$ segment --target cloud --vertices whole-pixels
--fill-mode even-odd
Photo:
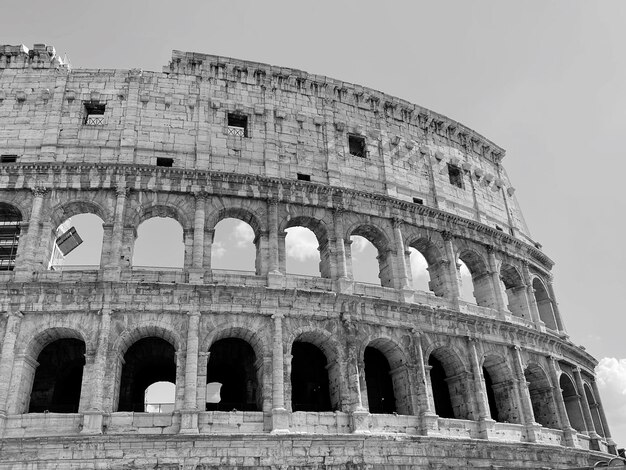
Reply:
[[[351,247],[351,251],[353,254],[357,253],[361,253],[372,243],[363,237],[359,236],[351,236],[352,243]]]
[[[598,388],[601,396],[601,400],[607,417],[612,435],[620,448],[626,446],[626,358],[621,358],[605,357],[600,360],[596,370]]]
[[[219,259],[223,257],[226,251],[226,248],[225,248],[223,243],[218,241],[219,242],[214,242],[211,247],[211,255],[212,259]]]
[[[318,248],[319,244],[316,237],[311,230],[303,227],[293,227],[286,230],[288,235],[286,239],[286,248],[287,256],[302,262],[309,260],[319,260],[319,253]]]
[[[252,228],[246,223],[242,221],[238,222],[233,231],[237,246],[240,247],[245,246],[253,242],[254,238],[254,232]]]

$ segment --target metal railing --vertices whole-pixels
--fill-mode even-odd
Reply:
[[[84,125],[87,126],[101,126],[105,124],[103,116],[99,116],[87,115],[84,121]]]
[[[245,137],[245,132],[246,134],[245,128],[240,127],[228,126],[227,129],[227,135],[231,135],[239,137]]]

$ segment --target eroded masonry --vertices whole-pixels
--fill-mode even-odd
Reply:
[[[504,150],[471,129],[432,111],[367,88],[287,68],[177,50],[163,71],[69,69],[50,46],[0,46],[0,309],[0,468],[139,469],[458,468],[560,468],[585,466],[616,454],[594,376],[595,359],[568,340],[553,288],[552,262],[531,238],[502,165]],[[154,217],[172,218],[181,225],[185,246],[182,270],[132,266],[138,225]],[[256,251],[254,272],[224,271],[211,267],[215,225],[227,218],[239,219],[253,228]],[[62,223],[85,212],[99,216],[104,227],[100,265],[62,270],[63,253],[81,241]],[[296,226],[312,230],[319,245],[319,277],[286,273],[285,230]],[[380,286],[354,281],[351,239],[358,234],[377,248]],[[172,406],[147,408],[145,390],[157,381],[176,385]],[[410,252],[414,248],[428,264],[428,292],[413,289]],[[461,297],[460,264],[469,268],[474,298],[469,302]]]

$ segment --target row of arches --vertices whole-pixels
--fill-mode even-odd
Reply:
[[[65,260],[63,264],[54,264],[58,227],[70,217],[77,222],[88,216],[96,230],[86,229],[93,243],[89,262],[85,251],[74,256],[78,268],[92,263],[99,267],[113,266],[160,269],[214,269],[241,270],[260,275],[273,273],[311,275],[331,279],[346,278],[393,288],[411,288],[454,300],[458,299],[484,307],[505,311],[529,321],[542,322],[549,329],[563,331],[551,286],[541,274],[514,260],[499,259],[482,245],[447,236],[443,233],[397,222],[386,221],[351,213],[334,214],[320,208],[299,208],[304,214],[298,214],[291,208],[274,209],[263,201],[240,201],[245,207],[230,205],[220,199],[220,208],[215,208],[203,198],[196,200],[194,210],[188,197],[181,208],[173,207],[170,202],[146,201],[147,207],[140,204],[147,197],[140,194],[115,224],[118,208],[113,215],[96,202],[82,201],[61,202],[50,210],[51,217],[34,222],[42,227],[41,237],[49,240],[41,245],[30,239],[29,244],[38,255],[23,254],[22,258],[43,258],[51,269],[71,269],[72,260]],[[17,208],[7,203],[0,203],[0,213],[20,213]],[[19,265],[18,250],[13,250]],[[120,205],[127,204],[125,194]],[[196,214],[191,223],[189,213]]]
[[[434,344],[425,349],[426,390],[421,391],[428,397],[428,408],[441,418],[467,420],[492,419],[498,422],[524,424],[531,418],[525,415],[522,395],[528,394],[532,409],[532,421],[550,429],[566,429],[570,426],[578,432],[608,436],[596,392],[588,379],[575,380],[566,370],[552,378],[540,359],[528,361],[521,377],[517,377],[509,359],[500,353],[486,352],[482,355],[477,376],[455,347]],[[264,347],[249,333],[217,336],[204,357],[206,362],[198,367],[198,379],[206,387],[202,410],[267,411],[267,389],[271,373],[266,366]],[[45,331],[41,336],[50,338],[37,355],[25,361],[25,367],[32,367],[31,373],[23,374],[24,385],[29,391],[25,407],[15,412],[51,412],[74,413],[86,408],[85,393],[90,393],[84,377],[86,346],[79,333],[65,330],[52,333]],[[346,376],[340,351],[312,331],[297,334],[289,350],[286,379],[291,411],[346,411],[345,385]],[[172,385],[171,406],[157,409],[171,411],[180,399],[181,359],[172,336],[165,334],[143,336],[128,344],[119,361],[117,372],[108,372],[115,376],[113,411],[155,411],[154,406],[146,401],[146,391],[155,384],[166,382]],[[408,366],[408,359],[401,347],[383,338],[369,342],[361,351],[358,361],[361,405],[371,413],[411,415],[421,413],[414,396],[420,392],[415,370]],[[486,410],[481,410],[480,395],[484,392]],[[559,412],[559,403],[563,404],[564,414]]]

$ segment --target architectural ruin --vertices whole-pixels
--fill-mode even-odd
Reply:
[[[550,260],[531,238],[502,165],[504,150],[474,131],[440,114],[371,89],[298,70],[178,50],[163,71],[70,69],[50,46],[0,46],[0,301],[0,469],[345,469],[560,468],[585,466],[616,454],[594,378],[595,359],[568,340],[553,289]],[[49,269],[58,227],[69,218],[86,212],[102,219],[104,232],[100,265],[81,269]],[[185,252],[182,270],[139,269],[131,264],[138,225],[153,217],[173,218],[182,226]],[[242,220],[252,227],[256,250],[255,273],[212,270],[211,250],[215,226],[226,217]],[[286,273],[285,230],[293,226],[310,228],[319,243],[319,278]],[[380,286],[353,280],[351,236],[363,236],[377,248]],[[157,381],[176,383],[174,409],[146,410],[143,400],[145,388]],[[419,251],[428,263],[429,293],[413,289],[409,250]],[[475,303],[461,299],[460,262],[470,270]],[[222,385],[220,403],[207,402],[207,383]]]

